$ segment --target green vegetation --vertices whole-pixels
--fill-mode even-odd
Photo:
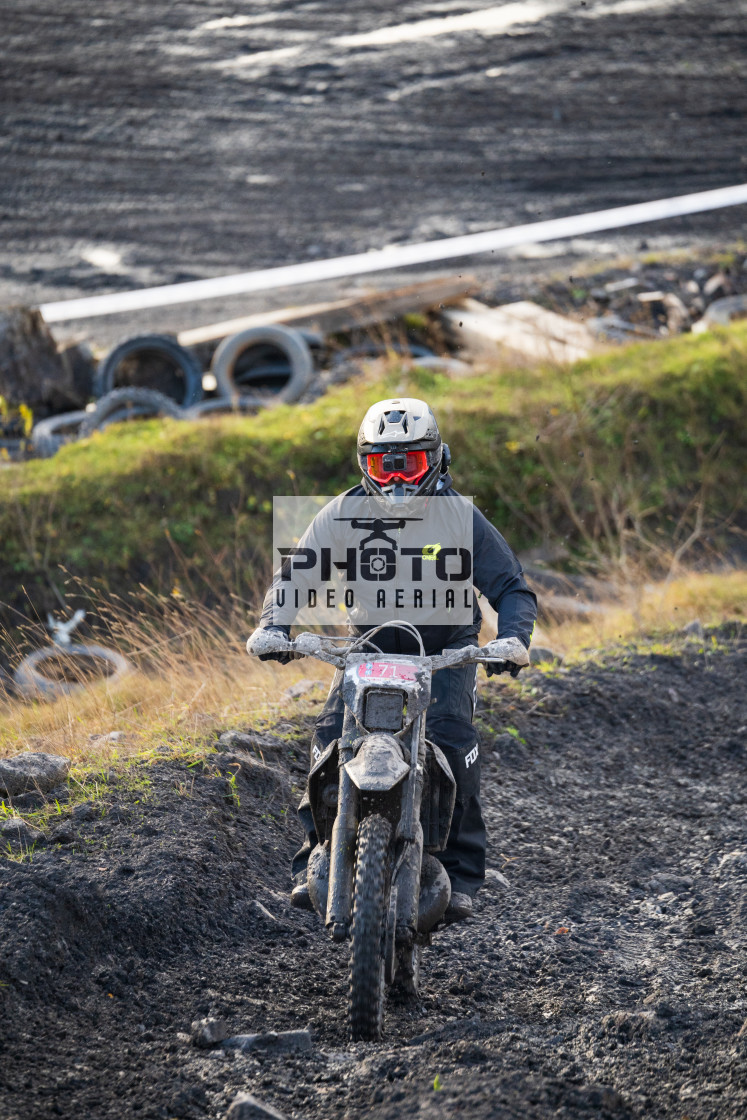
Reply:
[[[308,406],[283,406],[253,417],[224,417],[195,423],[152,421],[120,426],[63,450],[53,459],[5,468],[0,499],[1,599],[10,600],[24,584],[31,595],[62,567],[79,578],[119,591],[143,583],[168,594],[180,578],[197,591],[230,589],[245,596],[266,574],[273,494],[332,493],[357,483],[353,441],[364,409],[377,398],[405,393],[429,399],[452,450],[456,483],[520,549],[547,537],[564,541],[572,554],[616,566],[645,554],[650,560],[734,515],[742,492],[747,414],[747,326],[727,330],[623,349],[565,368],[504,369],[458,380],[424,369],[406,375],[394,367],[384,378],[345,384]]]

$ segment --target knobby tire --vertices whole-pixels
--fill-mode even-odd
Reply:
[[[391,823],[378,814],[364,818],[359,827],[354,896],[349,982],[349,1010],[352,1039],[356,1041],[374,1041],[381,1038],[383,1019],[384,989],[384,941],[390,889],[390,853]]]

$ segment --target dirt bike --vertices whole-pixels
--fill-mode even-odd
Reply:
[[[309,857],[307,879],[311,902],[335,942],[350,940],[349,1021],[353,1040],[373,1040],[381,1038],[385,987],[396,986],[405,998],[417,996],[422,946],[429,944],[431,932],[444,917],[452,894],[449,878],[434,854],[446,848],[457,787],[444,753],[425,737],[425,717],[430,701],[432,672],[473,662],[503,661],[526,666],[528,653],[517,638],[498,639],[483,647],[469,646],[426,657],[417,629],[399,621],[385,624],[413,633],[420,645],[420,655],[382,653],[373,641],[380,626],[357,638],[329,637],[304,632],[291,641],[277,630],[257,630],[246,644],[250,655],[285,652],[314,657],[337,667],[334,687],[341,684],[344,707],[343,733],[315,760],[309,775],[308,792],[318,844]]]

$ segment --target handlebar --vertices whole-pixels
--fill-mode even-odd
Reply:
[[[247,652],[253,656],[275,653],[292,653],[313,657],[343,670],[349,654],[357,651],[340,647],[365,645],[365,635],[356,637],[326,637],[308,632],[300,633],[293,641],[277,630],[260,628],[254,631],[246,644]],[[432,671],[469,663],[506,662],[519,666],[529,666],[529,653],[517,637],[492,640],[485,647],[471,646],[443,650],[441,654],[428,657],[412,655],[415,660],[429,662]],[[371,656],[385,657],[387,655],[378,652]]]

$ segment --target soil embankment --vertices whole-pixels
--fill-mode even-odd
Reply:
[[[248,1090],[298,1118],[420,1117],[511,1118],[727,1118],[747,1112],[745,1007],[747,848],[745,801],[747,644],[741,627],[732,625],[670,653],[626,653],[557,675],[525,674],[522,694],[500,683],[483,684],[479,711],[491,866],[499,872],[480,895],[475,920],[437,935],[425,958],[422,997],[414,1006],[388,1005],[384,1043],[350,1045],[345,1028],[346,952],[329,944],[314,918],[287,907],[287,864],[299,833],[292,812],[314,705],[275,730],[280,743],[264,752],[272,773],[215,753],[199,764],[171,761],[133,768],[97,800],[62,819],[57,843],[38,846],[29,861],[1,860],[0,1113],[4,1120],[44,1120],[54,1117],[220,1118],[238,1089]],[[192,1020],[208,1015],[225,1018],[232,1033],[310,1027],[315,1042],[311,1053],[289,1057],[196,1050],[185,1035]]]

